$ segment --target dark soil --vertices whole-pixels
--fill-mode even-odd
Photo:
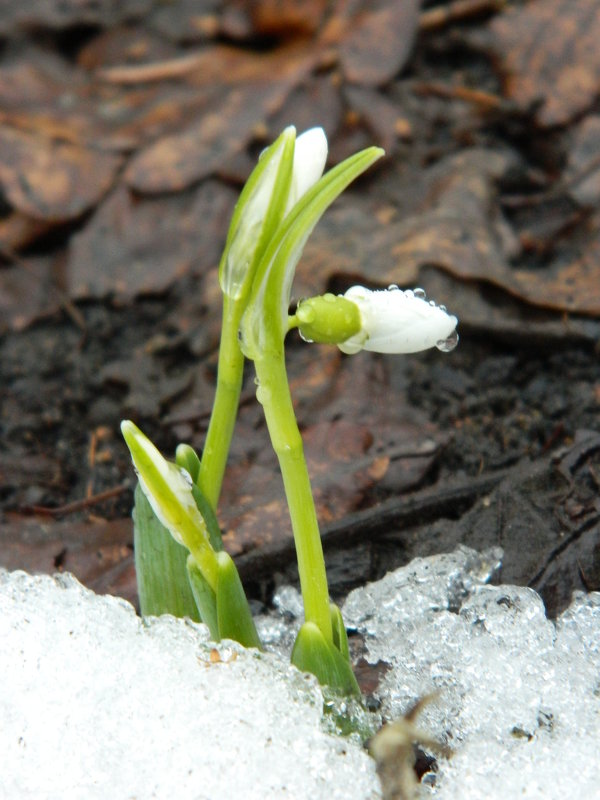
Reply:
[[[589,180],[579,193],[574,164],[582,161],[582,124],[598,116],[597,100],[578,108],[544,105],[547,74],[538,75],[540,99],[533,104],[503,82],[501,13],[490,2],[487,9],[429,29],[424,21],[405,62],[373,86],[359,52],[351,81],[348,53],[338,41],[340,62],[322,60],[260,117],[269,130],[257,135],[257,120],[238,120],[243,145],[225,153],[220,168],[185,182],[158,162],[148,177],[127,147],[143,149],[146,140],[125,146],[113,181],[128,218],[120,232],[115,196],[99,196],[87,210],[35,228],[20,242],[0,229],[5,264],[0,271],[0,300],[7,313],[0,338],[1,441],[0,446],[0,564],[10,569],[71,570],[90,587],[135,599],[131,525],[134,474],[118,429],[121,418],[133,418],[167,455],[182,440],[201,448],[214,388],[219,316],[216,265],[236,193],[258,150],[288,120],[302,128],[324,119],[334,162],[368,143],[384,142],[389,158],[326,215],[299,269],[295,297],[328,289],[340,291],[353,283],[420,285],[459,316],[461,341],[455,352],[396,357],[362,354],[351,358],[289,338],[288,365],[301,428],[306,436],[334,598],[418,556],[451,550],[462,543],[479,549],[500,545],[506,554],[498,580],[528,585],[540,592],[551,616],[565,608],[574,590],[600,590],[600,411],[598,218],[600,197]],[[226,544],[236,558],[253,600],[267,602],[276,583],[295,579],[293,548],[279,481],[249,369],[221,512]],[[42,59],[60,58],[66,73],[87,58],[111,58],[100,42],[113,35],[119,65],[120,22],[92,19],[68,35],[46,19],[31,29],[7,26],[2,68],[12,63],[24,69],[31,46]],[[239,53],[276,54],[288,38],[264,22],[231,16],[234,4],[213,4],[221,26],[207,44],[233,41]],[[153,30],[134,16],[129,29],[158,49],[154,61],[186,54],[192,45],[182,32],[167,35],[153,16]],[[168,248],[168,267],[152,236],[164,209],[180,226]],[[165,78],[165,98],[188,113],[190,84]],[[4,172],[3,223],[24,211]],[[195,224],[210,245],[199,249]],[[170,135],[181,121],[174,121],[157,135]],[[166,186],[147,187],[161,176]]]

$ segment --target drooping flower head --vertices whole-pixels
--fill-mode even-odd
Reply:
[[[361,322],[360,331],[338,345],[343,352],[351,354],[364,350],[382,353],[408,354],[435,347],[446,352],[452,350],[458,342],[458,336],[456,332],[457,318],[447,312],[445,307],[427,299],[423,289],[403,290],[393,285],[385,290],[371,290],[361,286],[354,286],[347,290],[343,297],[358,306]]]

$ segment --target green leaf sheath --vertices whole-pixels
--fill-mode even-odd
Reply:
[[[327,686],[344,695],[360,695],[360,689],[349,662],[332,643],[325,640],[320,630],[314,623],[307,622],[301,627],[295,642],[291,657],[291,661],[298,669],[315,675],[321,684]]]
[[[218,579],[216,597],[216,605],[219,633],[220,637],[234,640],[246,647],[252,647],[261,648],[261,644],[247,600],[237,569],[231,557],[225,551],[218,553]]]
[[[215,642],[220,640],[216,603],[216,594],[204,577],[193,557],[190,554],[187,559],[187,575],[193,596],[200,616],[200,620],[209,627],[210,635]]]

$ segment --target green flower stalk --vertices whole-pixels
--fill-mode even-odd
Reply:
[[[307,239],[324,211],[349,184],[384,153],[379,148],[370,148],[348,159],[323,176],[293,208],[272,237],[257,268],[248,305],[242,320],[242,347],[245,355],[254,361],[257,379],[257,398],[262,404],[271,440],[279,461],[293,529],[306,622],[300,632],[292,656],[294,664],[317,675],[320,681],[347,693],[359,692],[348,659],[345,630],[340,634],[338,610],[331,608],[321,540],[303,447],[294,412],[285,368],[284,337],[295,322],[288,319],[290,291],[296,267]],[[348,335],[355,333],[360,319],[354,313],[354,326],[351,319]]]

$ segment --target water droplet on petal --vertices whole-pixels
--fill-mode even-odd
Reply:
[[[433,300],[429,300],[429,304],[431,307],[435,307],[436,305],[435,301]]]
[[[388,291],[399,291],[399,286],[396,284],[391,284],[387,287]]]
[[[409,289],[408,289],[404,291],[404,295],[405,297],[410,299],[414,297],[415,295],[414,291]]]
[[[454,330],[447,339],[440,340],[436,343],[436,347],[442,352],[449,352],[455,349],[457,345],[459,340],[459,336],[456,330]]]
[[[330,303],[334,303],[336,300],[335,295],[332,295],[334,294],[327,292],[329,293],[326,293],[322,296],[324,301]]]
[[[444,312],[447,313],[447,307],[445,305],[441,304],[440,306],[439,304],[439,309]]]
[[[419,287],[414,289],[414,296],[420,299],[426,300],[426,293],[424,289]]]

